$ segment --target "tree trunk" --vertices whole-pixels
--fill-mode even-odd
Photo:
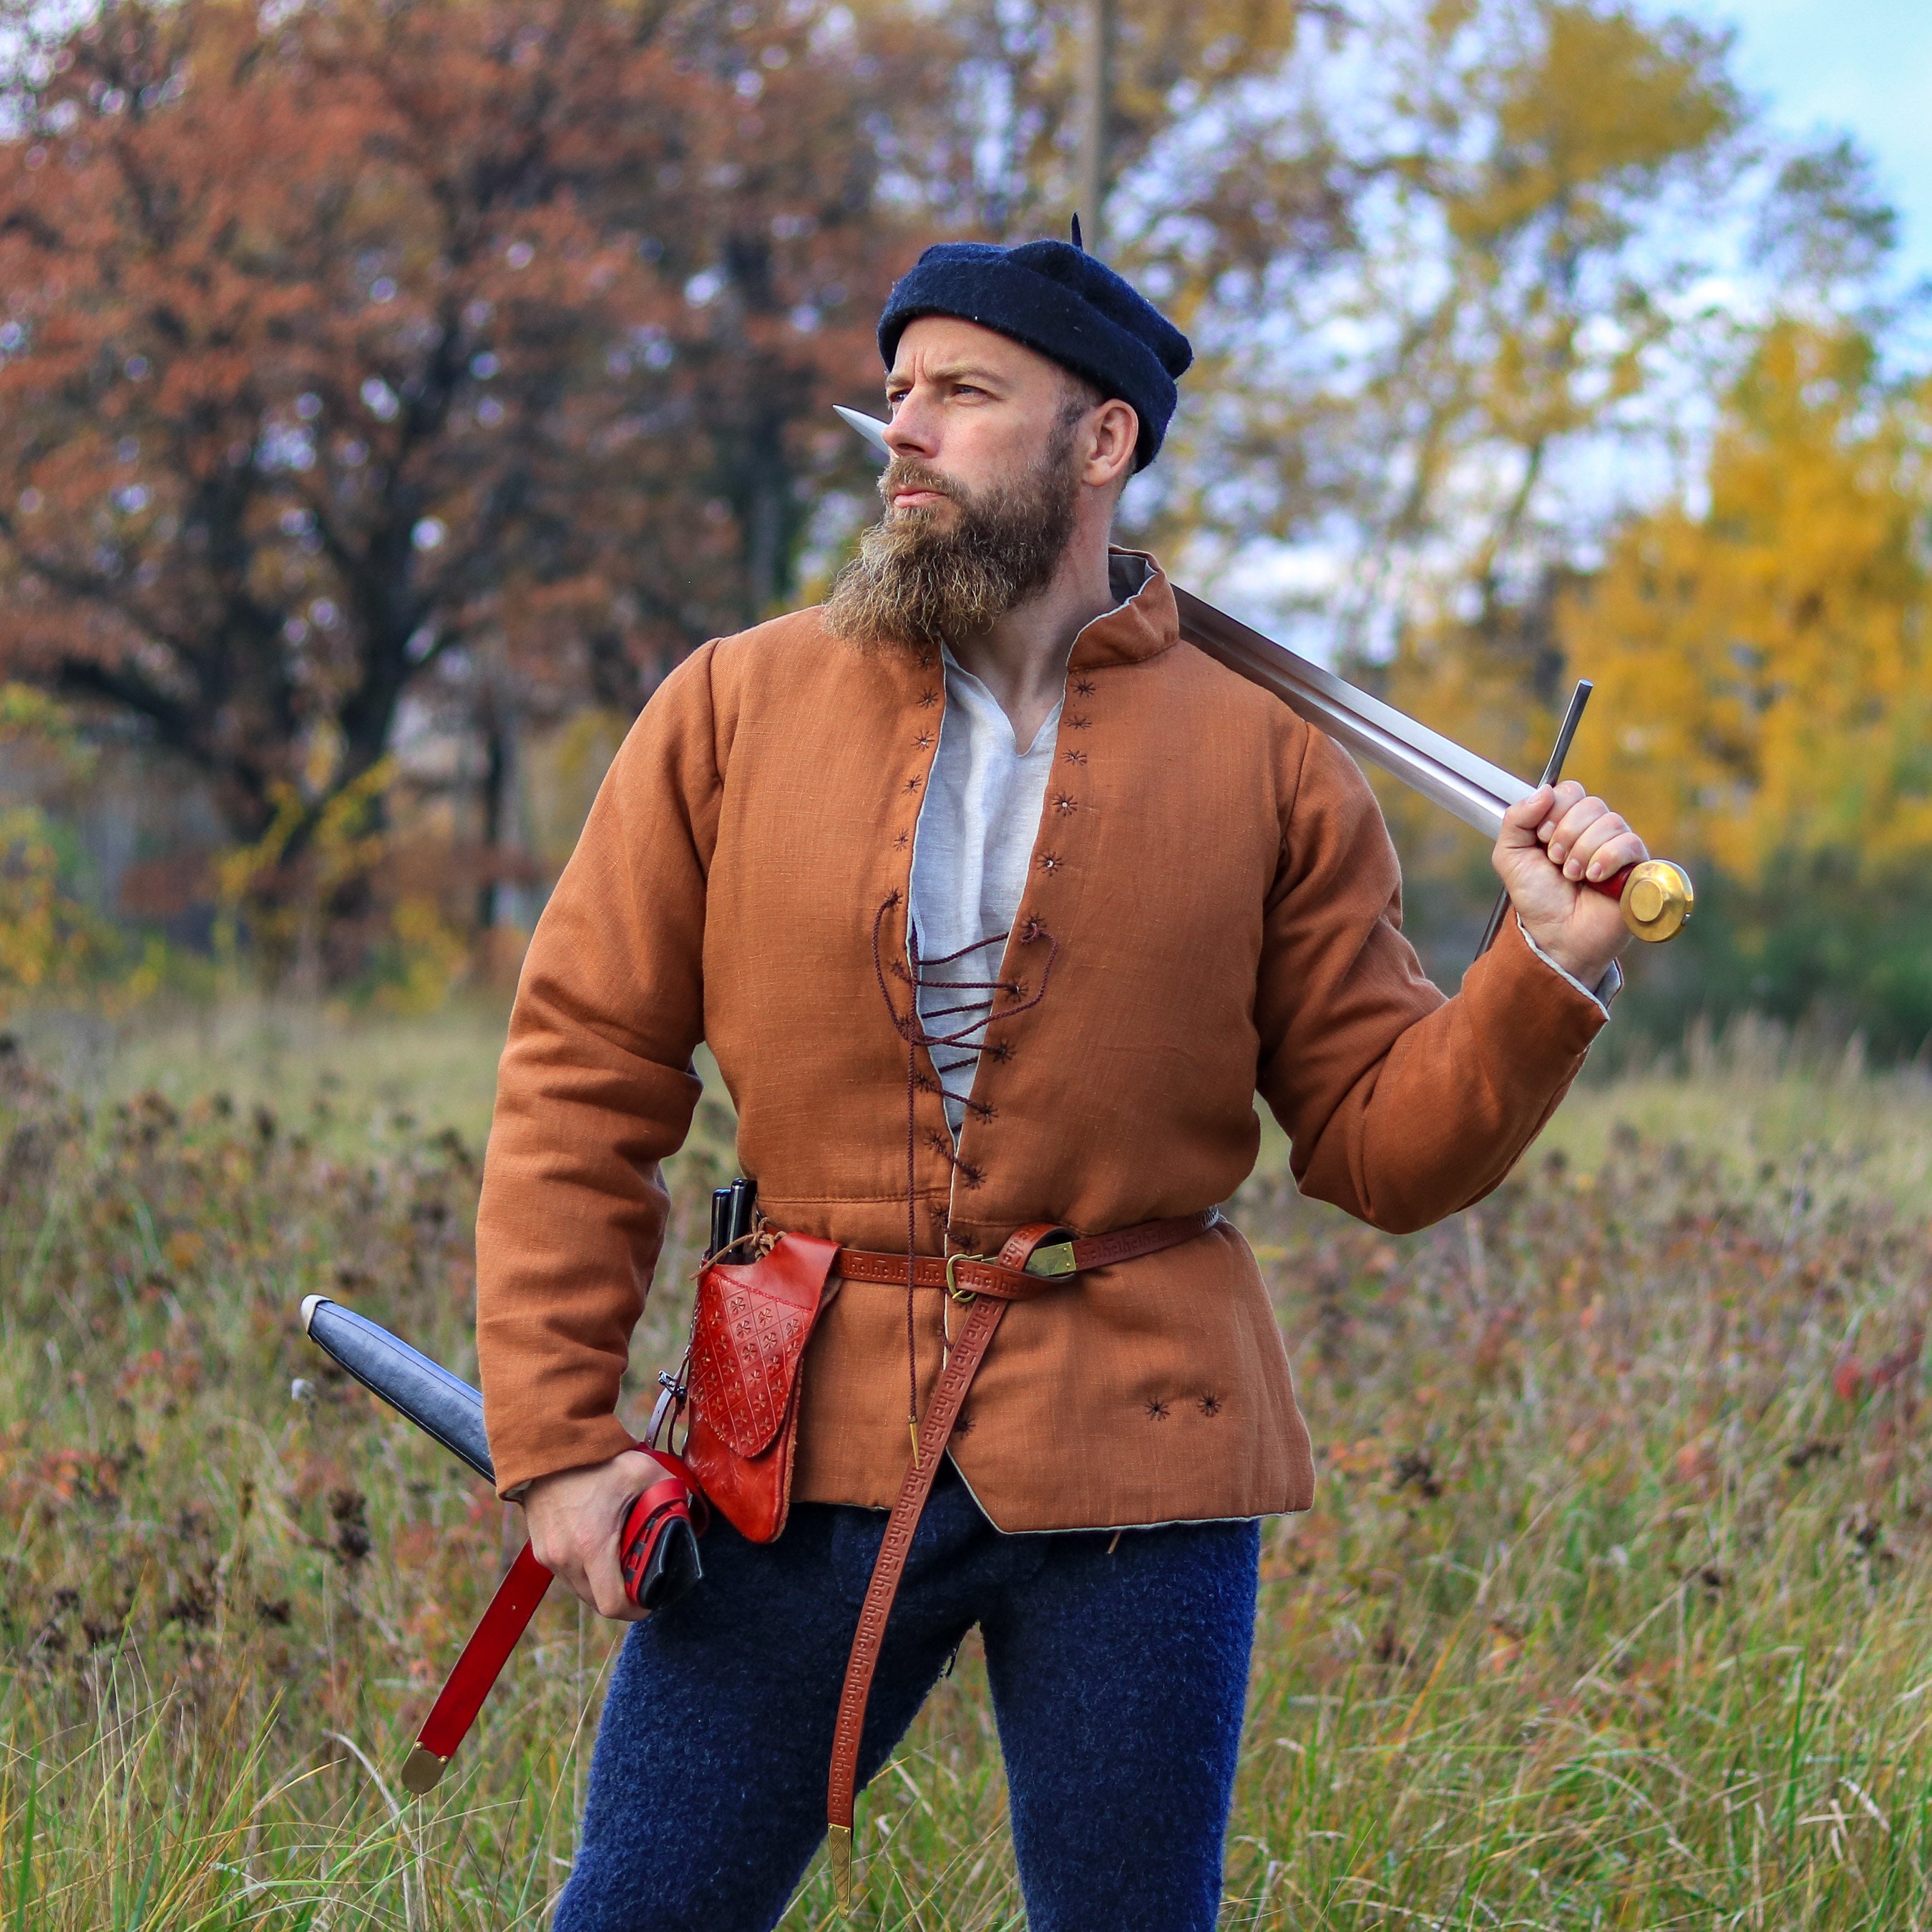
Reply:
[[[478,889],[476,918],[478,931],[487,933],[496,926],[503,897],[500,869],[507,788],[512,761],[512,752],[501,710],[486,696],[482,720],[484,761],[480,790],[482,842],[485,854],[485,869]]]
[[[478,724],[484,756],[478,794],[484,870],[478,890],[476,916],[478,932],[486,938],[500,926],[508,926],[512,898],[506,875],[516,869],[522,851],[520,760],[521,713],[512,672],[500,644],[494,641],[482,655]]]

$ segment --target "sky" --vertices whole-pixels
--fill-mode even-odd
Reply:
[[[1638,0],[1640,15],[1652,20],[1673,13],[1735,33],[1731,69],[1739,85],[1764,114],[1768,134],[1810,142],[1848,132],[1876,164],[1878,187],[1900,216],[1894,289],[1932,280],[1932,0]],[[1318,546],[1300,544],[1283,552],[1252,544],[1241,564],[1223,566],[1214,578],[1214,592],[1237,614],[1324,659],[1333,645],[1324,615],[1298,622],[1280,600],[1332,580],[1338,561]],[[1565,479],[1580,502],[1595,502],[1606,516],[1619,504],[1652,499],[1682,484],[1695,496],[1695,463],[1680,472],[1658,467],[1663,452],[1648,446],[1612,452],[1592,445],[1574,452]],[[1926,338],[1914,336],[1914,355]]]
[[[1876,161],[1884,188],[1902,218],[1899,266],[1910,279],[1932,275],[1932,0],[1676,0],[1673,9],[1709,26],[1732,25],[1737,31],[1734,68],[1742,86],[1767,106],[1772,125],[1784,133],[1849,130]]]

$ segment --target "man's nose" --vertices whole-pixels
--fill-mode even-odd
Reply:
[[[914,391],[903,397],[890,415],[884,432],[884,440],[894,455],[929,458],[935,453],[938,440],[937,413]]]

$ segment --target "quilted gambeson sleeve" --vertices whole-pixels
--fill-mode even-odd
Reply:
[[[500,1069],[478,1217],[478,1343],[485,1418],[500,1493],[507,1494],[536,1476],[607,1460],[631,1444],[615,1413],[632,1332],[644,1304],[663,1237],[669,1203],[659,1164],[683,1142],[701,1089],[692,1061],[704,1030],[703,946],[707,878],[722,791],[722,752],[712,688],[714,649],[707,644],[680,665],[652,696],[620,748],[532,938],[520,976]]]
[[[1597,1003],[1532,952],[1511,914],[1496,946],[1466,974],[1460,993],[1448,1000],[1427,979],[1401,929],[1400,878],[1396,856],[1374,796],[1352,760],[1320,731],[1303,726],[1290,752],[1281,866],[1267,907],[1257,1015],[1262,1049],[1258,1086],[1293,1143],[1292,1167],[1301,1189],[1390,1232],[1414,1230],[1480,1199],[1504,1178],[1565,1093],[1605,1015]]]

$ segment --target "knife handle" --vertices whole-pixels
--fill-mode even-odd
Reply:
[[[1688,872],[1675,862],[1659,858],[1633,863],[1606,879],[1582,880],[1591,890],[1618,901],[1627,927],[1638,939],[1654,943],[1666,940],[1675,936],[1691,916],[1695,902],[1694,887]]]

